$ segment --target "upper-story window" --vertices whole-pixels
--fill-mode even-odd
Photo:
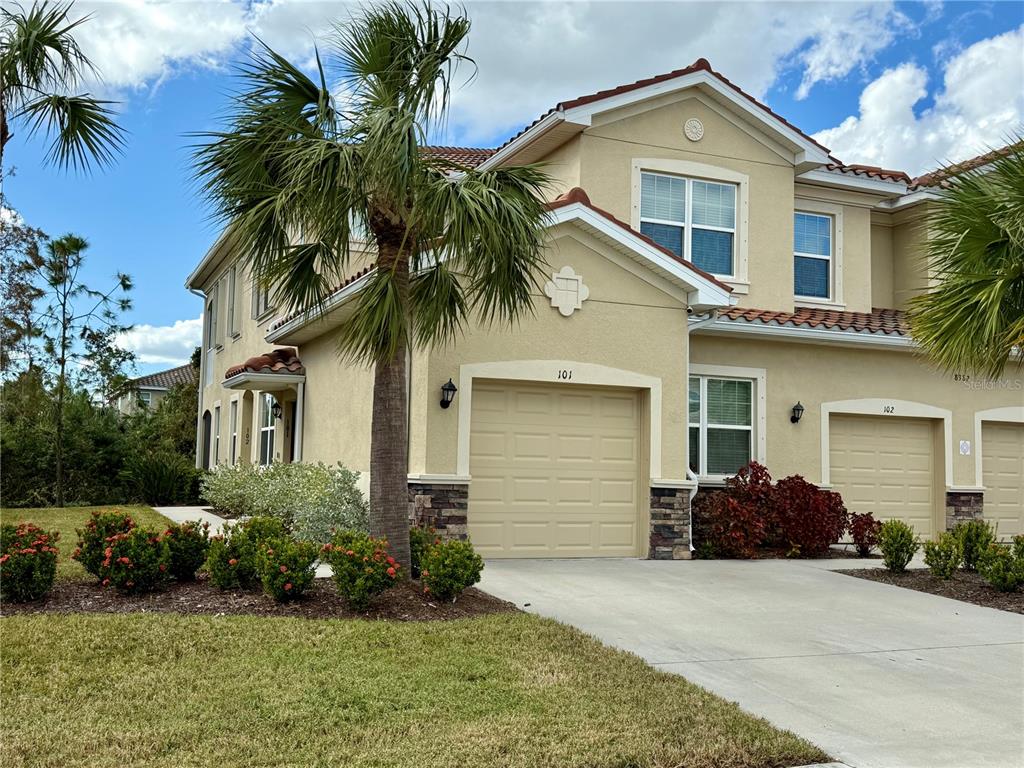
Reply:
[[[831,299],[833,248],[833,216],[803,212],[795,212],[794,217],[794,292],[796,296],[817,299]]]
[[[225,279],[226,283],[227,303],[226,313],[227,315],[227,334],[233,338],[240,334],[240,329],[237,316],[236,307],[237,278],[236,267],[231,267],[228,272]]]
[[[271,308],[269,288],[263,286],[258,280],[253,280],[253,317],[258,318],[267,313]]]
[[[139,391],[138,394],[138,401],[141,406],[145,408],[149,408],[152,402],[152,393],[148,391]]]
[[[669,250],[686,259],[705,271],[722,276],[735,276],[736,207],[737,191],[736,185],[655,173],[643,172],[641,176],[640,227],[641,232]]]

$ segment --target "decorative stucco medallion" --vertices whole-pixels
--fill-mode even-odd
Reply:
[[[589,298],[589,288],[584,284],[581,276],[577,275],[571,266],[563,266],[559,272],[553,274],[551,280],[546,283],[544,289],[545,293],[551,300],[551,306],[557,308],[561,315],[568,317],[581,307],[583,302]]]
[[[684,125],[684,135],[691,141],[695,142],[700,140],[704,134],[704,127],[701,121],[696,118],[688,118]]]

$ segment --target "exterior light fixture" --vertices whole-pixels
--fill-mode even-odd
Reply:
[[[280,402],[275,399],[273,404],[271,407],[271,413],[275,420],[282,418],[283,410]]]
[[[446,409],[450,406],[458,390],[456,386],[450,378],[441,388],[441,397],[440,404],[441,408]]]
[[[792,407],[792,413],[790,421],[794,424],[798,423],[801,419],[805,409],[798,400],[798,403]]]

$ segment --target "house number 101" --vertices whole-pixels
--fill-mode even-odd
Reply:
[[[557,374],[557,380],[572,380],[572,370],[566,369],[560,369]]]

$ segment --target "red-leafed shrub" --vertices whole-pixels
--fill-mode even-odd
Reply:
[[[817,557],[826,554],[830,546],[838,542],[847,526],[848,514],[839,494],[819,488],[797,474],[778,481],[772,491],[770,504],[772,524],[780,539],[793,555],[803,557]]]
[[[742,502],[734,497],[728,490],[713,492],[696,500],[694,511],[696,521],[702,533],[700,551],[703,556],[730,558],[754,558],[767,533],[767,518],[756,505]]]
[[[850,513],[849,530],[859,556],[866,557],[870,554],[871,550],[878,545],[878,536],[882,525],[881,521],[875,520],[871,513]]]
[[[134,527],[130,532],[117,534],[108,538],[100,571],[103,586],[111,585],[127,594],[137,594],[155,589],[169,577],[170,552],[167,544],[157,533]]]
[[[55,579],[58,550],[55,545],[59,536],[58,532],[47,532],[29,522],[16,525],[4,524],[0,529],[0,599],[21,602],[39,599],[51,589]]]
[[[766,510],[772,502],[772,479],[766,467],[755,461],[752,461],[739,470],[736,475],[726,480],[726,489],[731,497],[742,504]]]

